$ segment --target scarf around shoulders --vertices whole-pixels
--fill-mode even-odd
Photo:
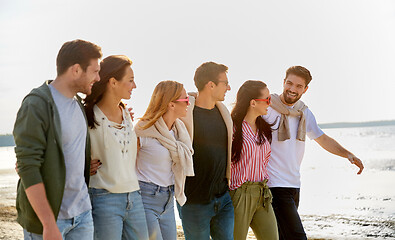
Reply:
[[[152,126],[144,130],[141,128],[147,122],[139,121],[135,128],[136,135],[139,137],[148,137],[157,139],[161,144],[163,146],[168,149],[173,163],[172,168],[175,180],[175,187],[174,185],[175,196],[178,202],[181,206],[185,204],[186,198],[184,192],[186,176],[194,176],[193,163],[192,155],[193,155],[192,141],[184,124],[181,120],[177,119],[173,125],[174,137],[170,132],[165,122],[161,116]]]
[[[307,107],[300,99],[294,104],[293,108],[290,108],[282,102],[280,96],[277,94],[272,94],[271,103],[270,107],[271,107],[275,110],[281,114],[281,116],[278,131],[278,141],[284,141],[290,138],[290,132],[288,120],[288,116],[296,117],[300,116],[297,134],[296,139],[300,141],[305,141],[306,131],[306,120],[303,112]]]

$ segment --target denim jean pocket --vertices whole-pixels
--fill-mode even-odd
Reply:
[[[108,191],[105,189],[99,189],[93,188],[89,188],[89,190],[88,191],[90,196],[93,197],[98,196],[96,197],[101,196],[102,196],[111,194],[112,193]]]
[[[140,195],[145,196],[155,196],[157,193],[157,191],[153,189],[149,188],[141,188],[140,191]]]
[[[145,182],[139,181],[140,190],[140,195],[151,196],[155,196],[157,193],[157,189],[158,187],[151,183],[147,183]]]

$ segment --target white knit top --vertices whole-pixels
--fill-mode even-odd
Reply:
[[[97,105],[95,105],[93,110],[95,118],[99,125],[97,125],[95,129],[89,129],[91,144],[91,153],[92,159],[98,159],[102,162],[102,166],[98,170],[96,174],[90,177],[89,188],[105,189],[110,192],[115,193],[122,193],[135,191],[139,189],[139,187],[135,168],[137,149],[137,138],[133,128],[129,112],[125,109],[123,109],[123,120],[122,124],[119,124],[109,121]]]

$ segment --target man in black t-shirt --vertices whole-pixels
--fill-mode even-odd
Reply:
[[[193,141],[194,155],[193,154],[194,170],[195,176],[186,178],[185,191],[187,202],[182,206],[178,206],[186,240],[203,239],[226,239],[233,239],[234,217],[234,211],[232,203],[228,190],[228,179],[230,178],[231,148],[233,127],[230,113],[222,102],[226,93],[230,88],[227,77],[227,72],[228,68],[224,65],[211,62],[206,62],[196,69],[194,80],[197,88],[199,92],[196,99],[192,96],[190,98],[190,105],[188,109],[187,115],[183,120]]]

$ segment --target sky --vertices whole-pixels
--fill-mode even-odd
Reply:
[[[202,0],[196,1],[175,0],[157,1],[125,1],[73,0],[66,1],[34,0],[0,0],[0,134],[11,133],[17,112],[25,95],[45,81],[56,77],[56,56],[62,44],[68,40],[81,39],[93,42],[102,47],[104,57],[115,54],[124,54],[132,59],[137,87],[133,92],[131,100],[126,102],[134,108],[136,117],[141,117],[147,106],[154,88],[161,80],[174,80],[183,83],[187,91],[196,91],[193,81],[194,70],[203,62],[213,61],[229,66],[228,76],[232,91],[227,93],[225,103],[230,111],[238,89],[246,79],[261,80],[266,83],[272,93],[281,93],[286,69],[294,65],[302,65],[311,71],[313,79],[302,99],[314,113],[318,123],[341,122],[358,122],[395,119],[395,111],[391,104],[395,88],[394,74],[395,66],[395,0],[331,0],[227,1]]]

